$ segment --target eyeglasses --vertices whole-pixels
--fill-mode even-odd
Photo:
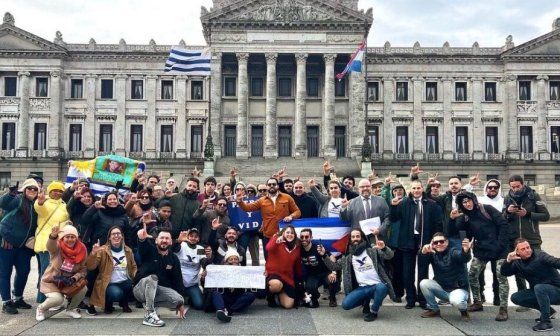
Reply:
[[[238,190],[246,190],[243,188],[236,188],[235,190],[237,191]]]
[[[139,199],[148,199],[151,197],[149,196],[143,196]]]
[[[265,189],[259,189],[258,192],[263,193],[263,192],[267,192],[267,190]]]
[[[217,206],[225,207],[227,204],[225,203],[217,203]]]
[[[248,189],[247,192],[250,193],[256,193],[256,191],[252,189]]]
[[[487,189],[496,190],[500,189],[499,188],[498,186],[487,186]]]
[[[300,238],[300,239],[304,240],[302,239],[310,239],[310,236],[308,235],[301,235]]]
[[[120,232],[115,232],[110,234],[112,235],[110,236],[122,236],[122,233]]]
[[[267,185],[270,187],[277,186],[277,183],[268,183]]]
[[[433,241],[432,244],[435,245],[441,245],[445,243],[447,241],[445,240],[435,240],[437,241]]]
[[[463,200],[462,203],[463,204],[469,203],[473,202],[471,199],[467,198]]]
[[[329,187],[329,190],[336,190],[340,188],[337,186],[335,187]]]
[[[38,191],[38,188],[34,187],[27,187],[26,190],[28,190],[36,192]]]

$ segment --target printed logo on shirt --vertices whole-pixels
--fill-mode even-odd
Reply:
[[[366,264],[366,259],[369,257],[367,256],[362,257],[364,258],[358,259],[359,258],[354,259],[359,265],[357,269],[355,270],[358,272],[364,272],[373,269],[373,264],[371,263]]]
[[[121,268],[125,268],[127,267],[127,263],[126,258],[123,254],[123,256],[119,257],[120,258],[112,257],[113,261],[113,269]]]

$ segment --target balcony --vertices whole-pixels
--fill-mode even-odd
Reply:
[[[503,159],[503,155],[502,154],[492,153],[486,153],[486,160],[491,161],[501,161]]]
[[[532,115],[536,116],[537,110],[536,112],[537,106],[537,102],[535,101],[518,101],[517,104],[517,109],[518,115]]]
[[[47,151],[46,149],[44,150],[31,150],[30,152],[30,156],[35,159],[36,158],[42,158],[47,157]]]
[[[558,161],[560,161],[560,152],[555,152],[557,153],[552,153],[552,159]]]
[[[35,112],[46,111],[46,112],[50,111],[51,105],[51,98],[41,97],[39,98],[30,98],[29,100],[30,110]]]
[[[455,160],[458,161],[471,161],[472,159],[472,155],[469,153],[455,153]]]
[[[442,159],[442,154],[438,153],[425,153],[425,160],[430,161],[437,161]]]
[[[0,150],[0,158],[2,159],[15,157],[15,149],[12,149],[8,150]]]
[[[534,160],[535,158],[535,154],[533,153],[520,153],[521,159],[524,160]]]
[[[371,160],[374,161],[381,161],[382,159],[382,155],[379,153],[371,153]]]
[[[410,160],[411,158],[411,154],[409,153],[395,153],[394,155],[394,159],[399,160]]]
[[[173,152],[160,152],[159,155],[160,158],[163,159],[173,159],[175,157],[175,153]]]
[[[84,152],[82,151],[67,151],[65,154],[66,158],[69,159],[80,159],[84,157]]]
[[[18,113],[19,109],[19,105],[20,99],[19,97],[0,97],[0,113],[14,113],[14,114]]]
[[[143,159],[145,156],[144,152],[128,152],[128,157],[132,159]]]
[[[203,152],[191,152],[190,154],[190,158],[197,159],[202,159],[203,155]]]

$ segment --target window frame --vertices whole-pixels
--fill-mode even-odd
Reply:
[[[84,79],[82,78],[70,78],[70,99],[85,99],[83,98],[84,88]],[[78,86],[80,87],[79,91],[75,91],[75,87],[79,87]]]
[[[142,79],[131,79],[130,82],[130,99],[133,100],[143,100],[144,98],[144,80]],[[136,94],[136,85],[134,84],[140,84],[141,89],[140,96],[141,97],[137,97]]]
[[[49,77],[41,76],[37,77],[35,77],[35,97],[38,98],[45,98],[49,97]],[[43,94],[45,95],[41,95],[39,91],[40,88],[39,87],[43,81],[46,87],[46,92]]]

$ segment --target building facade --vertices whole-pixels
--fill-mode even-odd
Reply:
[[[87,158],[111,152],[144,160],[156,170],[182,173],[189,167],[200,165],[207,137],[211,135],[214,147],[214,160],[244,160],[263,157],[263,163],[277,160],[321,158],[351,161],[358,171],[364,139],[370,141],[372,165],[378,170],[404,174],[412,163],[421,162],[425,170],[464,175],[480,172],[487,178],[503,178],[512,173],[521,173],[530,183],[552,185],[560,183],[560,67],[560,21],[555,19],[551,32],[517,46],[508,36],[503,47],[484,48],[475,43],[470,47],[451,47],[447,42],[441,47],[392,47],[388,41],[382,47],[368,47],[364,73],[353,73],[339,81],[334,76],[341,72],[357,47],[368,35],[373,22],[372,9],[359,9],[358,0],[242,0],[238,1],[214,0],[213,8],[201,8],[202,31],[212,54],[211,77],[195,77],[163,73],[163,65],[171,46],[157,45],[152,39],[148,45],[98,44],[92,39],[86,44],[66,44],[59,32],[52,43],[17,27],[12,16],[6,13],[0,32],[0,120],[2,126],[0,173],[3,179],[43,170],[64,174],[66,159]],[[188,46],[194,50],[206,46]]]

